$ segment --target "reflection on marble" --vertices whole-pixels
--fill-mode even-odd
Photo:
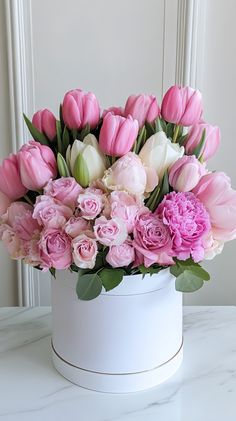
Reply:
[[[102,394],[80,388],[70,383],[58,374],[53,367],[50,358],[50,308],[42,308],[26,309],[0,308],[0,421],[62,421],[66,420],[95,421],[236,421],[236,307],[185,307],[184,326],[184,362],[177,374],[164,384],[145,392],[123,395]]]

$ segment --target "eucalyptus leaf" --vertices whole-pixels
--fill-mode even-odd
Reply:
[[[163,270],[163,267],[152,267],[154,266],[147,267],[143,266],[145,265],[141,265],[138,267],[141,274],[142,274],[142,278],[144,278],[146,274],[149,274],[151,276],[158,273],[162,270]]]
[[[41,144],[45,145],[49,145],[49,143],[47,137],[36,128],[27,117],[24,113],[23,115],[24,119],[27,126],[31,134],[35,141],[37,141]]]
[[[87,301],[91,300],[99,296],[102,290],[102,283],[100,278],[97,273],[89,273],[81,276],[79,275],[76,287],[76,292],[79,299]]]
[[[176,278],[175,286],[177,291],[185,292],[185,293],[189,292],[193,292],[199,289],[203,286],[204,281],[193,273],[191,270],[183,270],[185,271]]]
[[[121,282],[125,273],[126,272],[122,269],[114,269],[104,268],[99,272],[99,276],[102,282],[102,284],[106,291],[112,290],[113,289],[118,286]]]

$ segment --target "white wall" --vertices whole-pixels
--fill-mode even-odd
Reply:
[[[8,78],[7,58],[6,37],[5,18],[4,1],[0,0],[0,131],[1,135],[0,146],[0,161],[6,156],[8,155],[11,150],[11,137],[9,113],[9,101]],[[8,256],[1,242],[0,243],[0,306],[11,306],[17,304],[17,288],[16,267],[15,262],[12,262]]]

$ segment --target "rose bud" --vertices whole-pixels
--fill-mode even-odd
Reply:
[[[97,126],[100,116],[100,110],[98,101],[94,94],[90,92],[86,93],[79,89],[75,89],[70,91],[65,94],[63,101],[62,107],[62,111],[63,119],[67,127],[71,129],[80,129],[84,127],[88,124],[91,128],[95,128]]]
[[[54,115],[50,110],[46,109],[44,109],[37,111],[33,116],[32,123],[41,133],[45,134],[47,138],[51,141],[55,138],[56,134],[56,119]]]
[[[143,94],[141,95],[131,95],[127,100],[125,107],[124,115],[126,116],[131,115],[134,119],[138,120],[139,127],[141,127],[147,122],[152,123],[160,114],[160,109],[158,105],[156,97],[152,95],[147,95]]]

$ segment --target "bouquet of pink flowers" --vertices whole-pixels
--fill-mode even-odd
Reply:
[[[17,154],[11,154],[0,166],[0,235],[12,259],[18,259],[43,271],[49,270],[55,276],[56,270],[67,269],[78,273],[77,294],[80,299],[89,300],[99,295],[103,287],[108,291],[120,283],[124,275],[155,273],[167,268],[176,278],[176,289],[184,292],[197,291],[210,276],[199,264],[203,259],[211,259],[223,249],[224,243],[236,238],[236,192],[231,187],[230,180],[223,172],[211,172],[206,167],[206,163],[218,149],[220,140],[220,128],[207,124],[202,118],[202,101],[200,92],[187,87],[173,86],[166,92],[160,108],[155,97],[150,95],[133,95],[128,98],[124,108],[112,107],[100,114],[99,104],[94,94],[77,89],[66,93],[61,106],[59,120],[47,109],[36,112],[31,122],[25,115],[25,120],[33,139],[23,146]]]

